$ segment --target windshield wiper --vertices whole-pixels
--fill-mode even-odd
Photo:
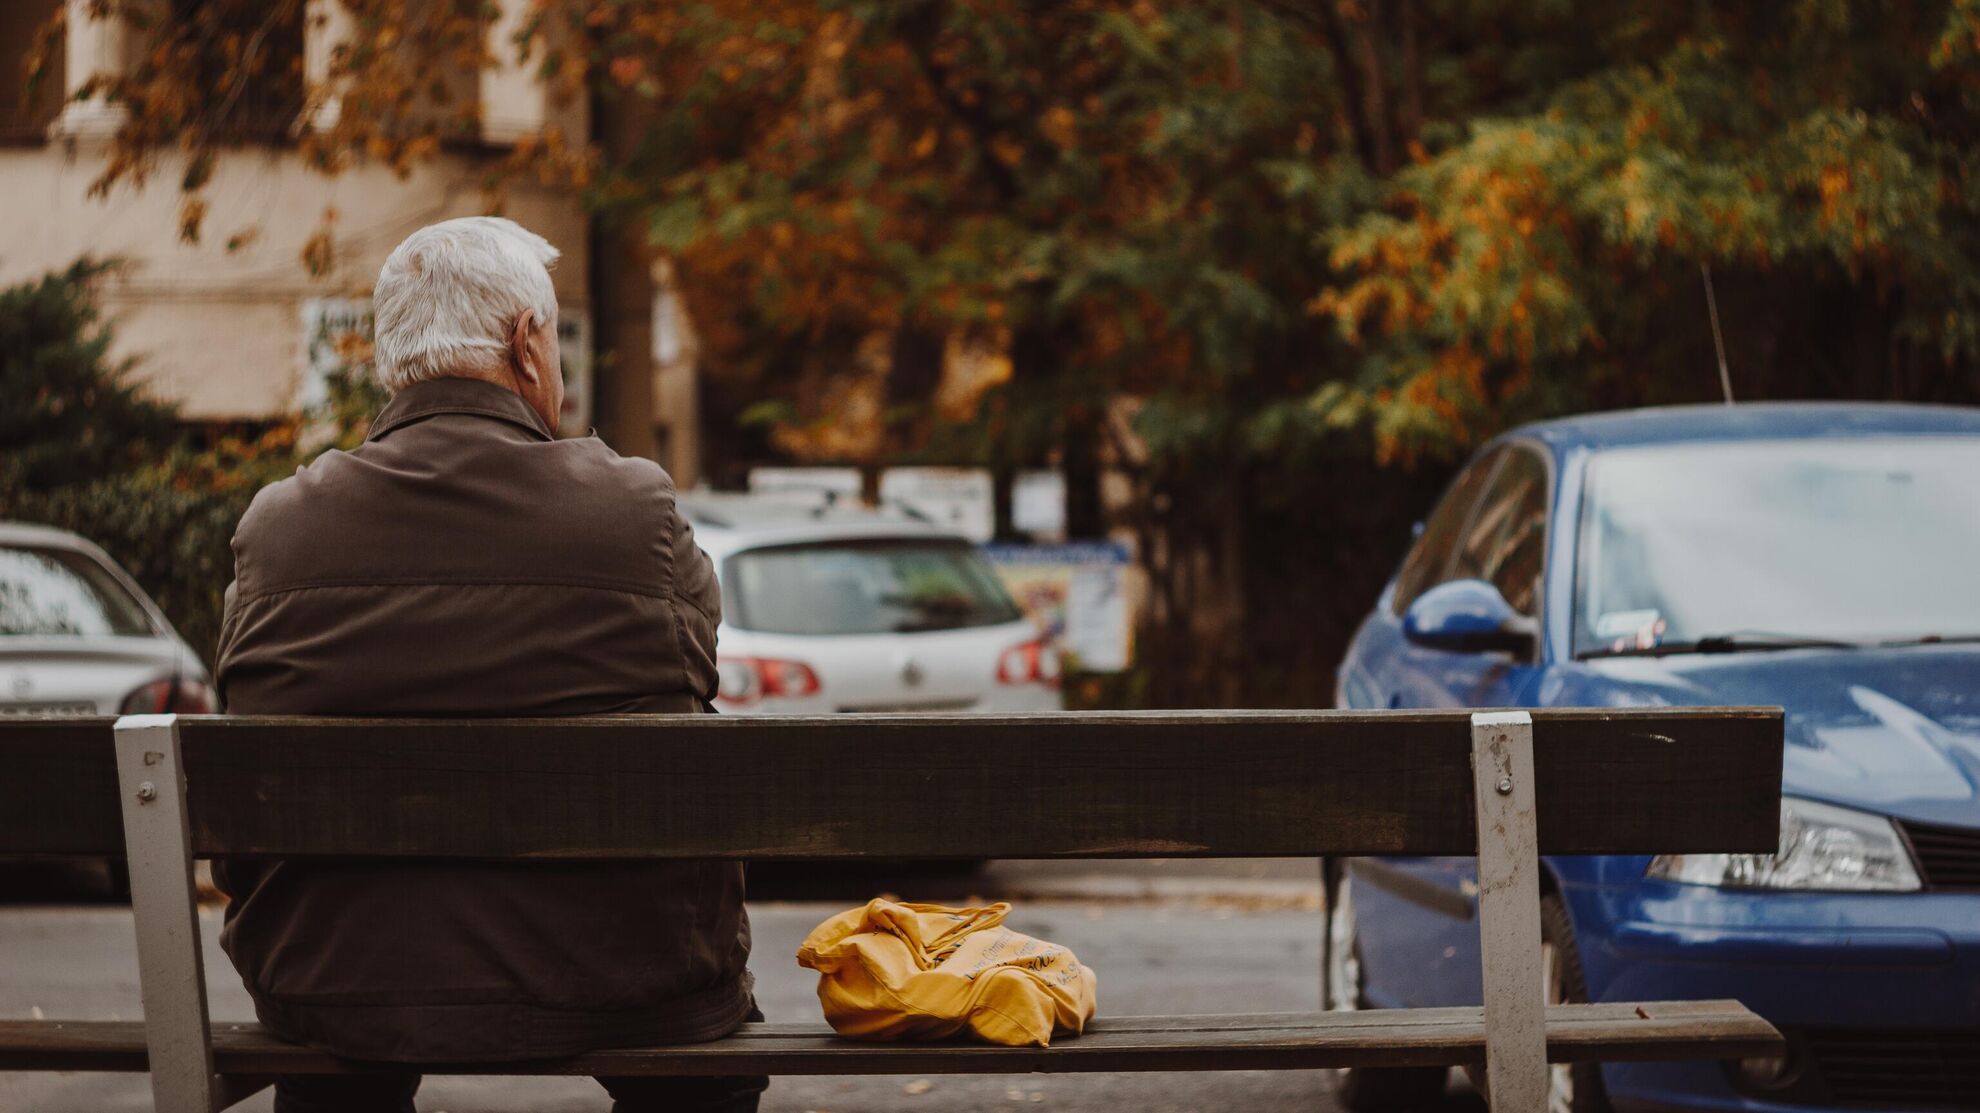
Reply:
[[[1813,648],[1840,649],[1865,649],[1864,643],[1829,638],[1751,631],[1742,631],[1683,641],[1672,641],[1646,647],[1604,648],[1585,651],[1577,655],[1578,660],[1615,657],[1659,657],[1681,654],[1715,654],[1774,651]]]
[[[1929,634],[1914,637],[1883,640],[1876,643],[1879,648],[1896,648],[1927,645],[1952,644],[1950,645],[1980,643],[1980,634],[1948,635]]]

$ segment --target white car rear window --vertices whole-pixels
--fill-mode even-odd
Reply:
[[[108,570],[85,553],[62,549],[0,546],[0,636],[152,636],[154,632],[145,612]]]
[[[994,625],[1015,621],[1022,616],[997,577],[973,546],[965,542],[883,539],[781,546],[746,550],[728,558],[723,602],[733,627],[764,632],[813,635],[837,635],[932,631]]]

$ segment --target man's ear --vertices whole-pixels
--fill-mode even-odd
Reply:
[[[531,359],[530,345],[537,323],[533,308],[524,310],[518,318],[510,337],[509,354],[511,365],[518,378],[535,386],[540,385],[540,376]]]

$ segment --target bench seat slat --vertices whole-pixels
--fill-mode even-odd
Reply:
[[[761,1073],[778,1075],[1054,1073],[1298,1069],[1350,1066],[1435,1066],[1483,1062],[1485,1034],[1482,1009],[1452,1008],[1348,1013],[1125,1017],[1096,1020],[1083,1037],[1059,1039],[1050,1049],[1004,1048],[965,1042],[930,1044],[863,1043],[840,1039],[822,1024],[754,1024],[723,1040],[695,1045],[605,1051],[540,1063],[443,1065],[426,1068],[429,1073],[634,1076]],[[1557,1062],[1716,1059],[1779,1054],[1783,1043],[1775,1028],[1734,1001],[1549,1006],[1547,1013],[1549,1059]],[[0,1021],[0,1070],[143,1071],[147,1061],[141,1021]],[[272,1039],[255,1024],[219,1024],[212,1029],[216,1069],[225,1074],[341,1073],[352,1068],[328,1055]]]

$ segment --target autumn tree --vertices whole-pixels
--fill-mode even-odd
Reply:
[[[1733,393],[1750,398],[1810,396],[1972,400],[1980,314],[1976,271],[1976,43],[1980,43],[1980,7],[1967,2],[1870,4],[1812,0],[1717,7],[1671,5],[1562,12],[1557,34],[1583,48],[1556,81],[1532,87],[1519,111],[1475,116],[1389,179],[1378,204],[1325,233],[1339,277],[1316,304],[1366,356],[1354,377],[1326,387],[1316,401],[1329,413],[1369,416],[1388,444],[1436,445],[1504,420],[1497,411],[1523,397],[1546,406],[1709,399],[1719,394],[1707,293],[1720,301]]]
[[[1076,526],[1097,528],[1094,473],[1103,458],[1133,478],[1128,518],[1153,579],[1150,698],[1214,703],[1325,700],[1331,652],[1391,565],[1435,467],[1514,420],[1582,407],[1718,399],[1721,387],[1706,292],[1717,298],[1731,380],[1738,395],[1974,399],[1980,263],[1974,218],[1980,0],[1766,0],[1733,6],[1492,0],[954,0],[538,0],[511,41],[489,41],[481,0],[348,0],[357,37],[333,58],[328,83],[347,107],[334,127],[298,139],[326,174],[367,159],[407,168],[456,138],[463,123],[449,77],[499,51],[525,58],[609,125],[591,145],[546,128],[490,172],[491,203],[517,174],[565,182],[671,260],[695,316],[708,373],[748,398],[788,451],[1009,466],[1060,460],[1074,479]],[[152,22],[149,66],[90,91],[134,109],[103,173],[106,187],[139,175],[164,146],[200,153],[252,138],[240,97],[284,4],[211,0],[196,20]],[[944,377],[960,351],[983,370],[964,391]],[[187,175],[187,226],[197,232],[201,179]],[[105,3],[135,18],[158,1]]]

